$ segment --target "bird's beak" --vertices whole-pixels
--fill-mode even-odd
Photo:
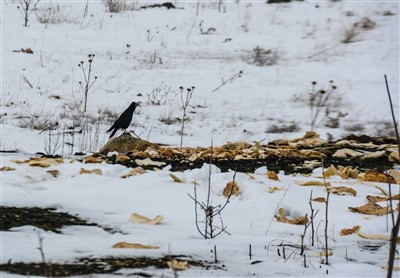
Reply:
[[[137,106],[141,106],[141,102],[136,102]]]

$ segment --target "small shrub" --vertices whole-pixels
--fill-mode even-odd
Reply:
[[[267,50],[258,46],[254,48],[250,54],[248,61],[249,64],[253,64],[257,66],[269,66],[277,64],[280,57],[280,56],[277,50],[271,49],[267,49]]]
[[[46,114],[42,113],[33,113],[35,114],[28,116],[22,115],[15,117],[19,120],[17,126],[21,128],[29,128],[35,130],[52,130],[57,128],[59,124],[57,120],[54,120],[55,116],[49,113]]]
[[[266,131],[266,133],[273,133],[277,134],[282,133],[288,133],[301,131],[297,123],[293,122],[289,124],[275,125],[271,125]]]
[[[394,13],[390,10],[386,10],[388,11],[385,11],[381,14],[384,16],[392,16],[396,14]]]
[[[106,7],[106,10],[111,13],[119,13],[123,11],[136,10],[138,9],[137,4],[135,1],[129,1],[128,4],[126,0],[103,0]]]
[[[345,127],[343,127],[345,131],[352,132],[363,132],[365,130],[365,126],[363,124],[359,123],[350,123],[345,125],[343,126]]]
[[[35,12],[38,22],[42,24],[56,24],[60,23],[65,22],[67,21],[65,17],[60,11],[59,5],[54,6],[52,5],[45,8],[37,8]]]
[[[368,30],[374,28],[376,24],[377,23],[373,21],[367,17],[363,17],[360,21],[355,23],[354,26],[355,27],[357,27]]]
[[[342,39],[341,42],[344,43],[350,43],[355,42],[357,37],[360,34],[357,31],[355,26],[351,26],[353,27],[347,28],[343,31]]]
[[[167,85],[162,82],[160,85],[153,89],[150,93],[146,93],[148,100],[150,104],[160,106],[158,105],[163,105],[166,103],[168,95],[171,93],[172,89],[171,87]]]

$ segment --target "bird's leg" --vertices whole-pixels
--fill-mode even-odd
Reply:
[[[129,133],[126,129],[122,129],[125,134],[128,134]]]
[[[135,135],[138,139],[142,139],[132,130],[129,132],[134,134],[132,135]]]

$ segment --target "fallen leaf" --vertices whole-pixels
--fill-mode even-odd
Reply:
[[[272,180],[279,181],[279,178],[276,172],[272,171],[267,171],[267,177]]]
[[[279,190],[285,190],[285,187],[279,187],[275,186],[273,187],[269,187],[268,190],[269,193],[272,193]]]
[[[392,170],[389,170],[388,174],[393,177],[396,181],[397,184],[400,184],[400,171],[391,169]]]
[[[346,187],[342,186],[338,186],[340,187],[331,187],[329,188],[329,192],[337,195],[344,195],[344,193],[348,193],[354,196],[358,195],[357,194],[357,191],[351,188]]]
[[[230,183],[229,181],[223,191],[223,195],[226,197],[234,196],[238,196],[240,190],[238,185],[235,181],[231,181]]]
[[[154,225],[158,224],[164,219],[163,216],[159,215],[158,215],[153,219],[152,220],[148,218],[137,213],[133,213],[130,217],[129,221],[133,223],[137,223]]]
[[[101,169],[85,170],[87,169],[81,168],[80,170],[80,174],[93,174],[102,175],[102,173]]]
[[[400,267],[396,266],[394,266],[393,269],[393,271],[397,271],[396,272],[400,271]],[[388,270],[388,265],[387,265],[383,268],[386,270]]]
[[[309,221],[307,217],[305,216],[301,216],[294,219],[289,219],[286,217],[286,213],[284,209],[283,208],[279,208],[278,213],[278,215],[275,215],[275,217],[279,222],[298,225],[303,225]]]
[[[361,181],[374,182],[387,183],[396,184],[396,182],[395,178],[388,174],[377,171],[367,170],[364,175],[365,176],[359,177],[360,182]]]
[[[372,202],[368,202],[367,204],[360,207],[347,207],[353,212],[355,212],[370,215],[379,215],[377,216],[385,215],[391,212],[390,208],[388,207],[383,207],[379,205]]]
[[[117,154],[116,158],[116,162],[125,162],[130,160],[132,159],[128,156],[124,154]]]
[[[328,256],[332,256],[333,255],[333,251],[330,249],[329,248],[328,252],[324,251],[326,250],[321,250],[313,253],[312,256],[317,257],[325,257],[326,255],[327,254]]]
[[[252,180],[255,180],[255,178],[252,174],[248,173],[244,173]]]
[[[354,228],[347,229],[343,229],[340,231],[340,235],[343,236],[345,236],[353,234],[358,232],[361,228],[362,227],[358,225],[356,226],[352,227]]]
[[[114,248],[122,248],[139,249],[158,249],[161,247],[150,245],[145,245],[138,243],[119,242],[118,242],[111,247]]]
[[[145,158],[147,159],[139,160],[141,159],[136,159],[135,162],[137,165],[142,166],[156,166],[158,167],[166,165],[166,163],[164,162],[160,162],[151,160],[150,158]]]
[[[29,166],[35,167],[39,167],[46,168],[55,165],[57,165],[65,162],[64,161],[62,158],[50,158],[42,157],[38,157],[36,158],[31,158],[27,160],[22,161],[20,160],[14,160],[10,161],[19,164],[26,164]]]
[[[357,235],[363,238],[368,239],[385,240],[390,241],[391,237],[390,235],[376,234],[369,234],[361,233],[357,233]],[[398,236],[397,238],[398,244],[400,241],[400,236]]]
[[[57,170],[47,170],[46,172],[53,176],[53,177],[57,177],[59,175],[59,171]]]
[[[383,195],[388,196],[389,196],[389,192],[382,188],[378,186],[375,186],[375,188],[379,190]]]
[[[146,173],[146,170],[139,166],[140,167],[137,167],[133,169],[126,174],[121,176],[121,178],[126,178],[137,175],[144,174]]]
[[[350,166],[345,167],[341,166],[338,166],[339,170],[339,175],[344,179],[352,178],[353,179],[357,179],[359,174],[358,170],[356,169],[354,169]]]
[[[363,153],[357,151],[351,150],[353,149],[343,148],[345,149],[340,149],[335,152],[332,156],[332,157],[337,158],[347,158],[362,157],[363,155]]]
[[[88,157],[84,157],[83,162],[86,163],[94,163],[92,164],[98,163],[102,163],[103,161],[102,157],[100,156],[86,156]]]
[[[189,267],[189,265],[187,261],[181,261],[174,260],[167,262],[167,263],[169,267],[170,268],[174,270],[182,271],[183,270],[187,270]]]
[[[326,182],[326,183],[319,181],[296,181],[294,182],[298,185],[305,186],[325,186],[329,187],[331,186],[330,182]]]
[[[318,198],[314,198],[313,201],[318,202],[325,203],[326,201],[327,200],[323,197],[316,197]]]
[[[16,169],[8,166],[4,166],[0,168],[0,171],[13,171]]]
[[[183,183],[184,181],[180,178],[179,178],[175,175],[171,173],[169,173],[169,175],[175,182],[179,183]]]
[[[330,176],[338,175],[340,174],[338,170],[334,165],[330,165],[329,169],[328,167],[327,169],[324,173],[324,177],[327,178],[332,177]]]

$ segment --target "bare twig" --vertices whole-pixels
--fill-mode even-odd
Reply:
[[[391,278],[393,273],[394,264],[396,252],[398,233],[399,235],[400,221],[400,213],[398,213],[395,225],[392,228],[390,243],[390,247],[389,256],[388,266],[387,277]],[[394,113],[394,110],[388,83],[386,75],[384,75],[386,86],[392,117],[394,127],[397,139],[398,153],[400,157],[400,140],[398,131],[397,124]],[[393,196],[389,196],[390,199]],[[392,214],[394,213],[392,209]]]
[[[231,82],[236,78],[240,78],[242,76],[243,72],[241,69],[239,72],[235,74],[225,81],[223,80],[220,86],[219,86],[212,90],[212,92],[214,92],[221,88],[223,86],[230,82]]]

